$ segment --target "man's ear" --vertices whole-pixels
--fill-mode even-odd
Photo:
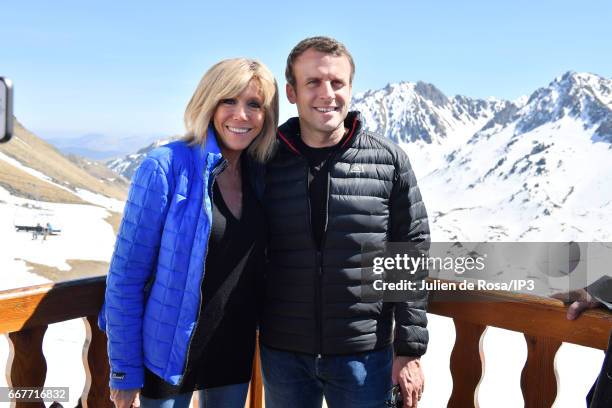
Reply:
[[[296,102],[296,94],[295,90],[291,84],[287,83],[286,86],[286,91],[287,97],[289,101],[291,104],[295,104]]]

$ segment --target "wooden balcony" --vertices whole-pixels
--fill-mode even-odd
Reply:
[[[488,325],[524,333],[528,354],[521,376],[521,386],[526,408],[551,407],[557,395],[557,380],[554,368],[554,357],[562,341],[605,350],[612,325],[612,314],[602,310],[590,310],[575,322],[565,320],[565,308],[560,301],[510,293],[476,291],[472,292],[435,292],[431,293],[430,312],[452,318],[456,329],[456,338],[450,361],[453,389],[447,407],[456,408],[477,407],[476,392],[482,376],[484,360],[481,338]],[[106,336],[97,328],[97,315],[103,301],[105,277],[98,277],[62,283],[43,285],[0,292],[0,333],[8,333],[10,352],[7,370],[8,384],[14,387],[42,387],[45,381],[47,366],[42,349],[43,338],[49,324],[83,317],[87,333],[83,351],[83,369],[87,378],[78,406],[99,408],[114,407],[109,399],[108,379],[109,371],[106,350]],[[246,407],[263,408],[263,390],[257,357]],[[44,407],[43,403],[17,403],[15,407]]]

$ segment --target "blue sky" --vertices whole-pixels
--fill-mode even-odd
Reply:
[[[448,95],[460,94],[476,97],[494,96],[513,99],[546,85],[556,76],[568,70],[591,72],[612,78],[612,3],[608,1],[428,1],[308,1],[287,3],[258,1],[116,1],[92,2],[91,1],[12,1],[3,3],[0,30],[0,75],[12,78],[15,88],[15,114],[24,125],[43,137],[76,136],[92,132],[121,136],[179,134],[183,132],[182,117],[184,108],[200,78],[207,68],[220,59],[238,56],[256,57],[269,66],[284,90],[284,64],[287,53],[303,37],[322,34],[335,37],[347,44],[357,63],[354,92],[383,87],[390,82],[421,80],[432,83]],[[282,92],[281,119],[293,113]]]

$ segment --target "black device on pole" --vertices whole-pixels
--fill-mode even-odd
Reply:
[[[8,142],[11,138],[13,134],[13,92],[12,81],[6,78],[0,77],[0,143]]]

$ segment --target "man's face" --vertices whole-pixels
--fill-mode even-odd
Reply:
[[[352,86],[350,82],[351,72],[351,66],[347,56],[335,56],[317,51],[313,49],[309,49],[297,58],[293,66],[293,71],[296,82],[295,88],[288,83],[286,89],[289,102],[296,104],[300,119],[301,133],[309,132],[330,136],[338,132],[344,132],[343,122],[347,115],[352,93]]]

